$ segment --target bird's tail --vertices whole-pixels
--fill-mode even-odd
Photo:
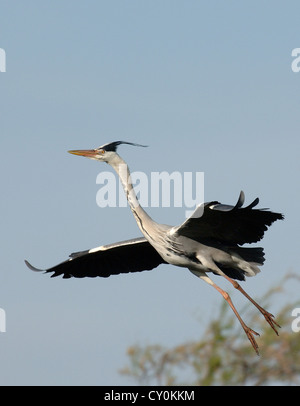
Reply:
[[[254,276],[261,271],[258,266],[263,265],[265,259],[264,254],[263,248],[259,247],[252,248],[240,247],[235,247],[230,251],[231,257],[235,264],[229,268],[224,269],[220,267],[224,273],[225,273],[230,277],[241,280],[245,280],[245,276]]]
[[[257,264],[262,266],[265,260],[264,255],[264,251],[262,247],[253,247],[249,248],[245,247],[235,247],[232,251],[232,255],[238,254],[236,255],[244,260],[244,261]]]

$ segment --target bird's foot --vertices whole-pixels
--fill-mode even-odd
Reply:
[[[261,312],[265,318],[268,323],[277,335],[279,335],[278,331],[276,330],[275,325],[279,328],[281,328],[281,326],[273,319],[275,318],[274,315],[273,315],[265,310],[266,309],[261,309]]]
[[[258,356],[259,354],[258,348],[259,348],[257,343],[254,337],[254,335],[259,336],[259,333],[258,333],[247,326],[245,324],[243,327],[246,334],[255,351]]]

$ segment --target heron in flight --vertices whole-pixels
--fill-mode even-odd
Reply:
[[[60,275],[64,278],[77,277],[106,277],[123,273],[136,272],[153,269],[161,264],[169,264],[187,268],[195,275],[216,289],[227,302],[235,314],[257,354],[258,346],[254,336],[260,335],[246,325],[233,304],[229,294],[218,286],[207,274],[212,273],[223,277],[228,281],[248,299],[262,314],[274,331],[278,335],[276,327],[280,327],[276,322],[273,315],[263,308],[247,294],[237,281],[243,281],[247,277],[254,276],[260,271],[258,266],[264,264],[264,252],[262,247],[241,247],[245,244],[255,243],[262,239],[266,230],[274,221],[284,219],[282,214],[272,212],[266,209],[255,209],[260,199],[256,198],[249,206],[243,207],[245,197],[242,191],[235,206],[221,204],[217,200],[198,205],[193,214],[179,226],[171,226],[155,222],[140,205],[134,190],[127,164],[117,153],[117,147],[122,144],[144,146],[123,141],[117,141],[89,150],[71,150],[70,153],[110,164],[119,176],[130,207],[138,226],[144,237],[132,239],[71,254],[68,260],[44,271],[52,274],[52,278]],[[43,271],[32,266],[29,262],[25,261],[27,266],[34,271]]]

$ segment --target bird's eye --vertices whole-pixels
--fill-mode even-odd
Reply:
[[[105,152],[104,148],[103,150],[102,148],[99,152],[101,153],[99,154],[104,154]]]

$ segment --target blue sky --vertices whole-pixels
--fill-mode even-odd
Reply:
[[[46,268],[66,259],[69,253],[138,236],[140,233],[129,208],[99,208],[96,203],[97,176],[101,170],[110,170],[106,165],[69,155],[68,149],[91,148],[119,139],[149,145],[147,149],[122,146],[119,151],[133,171],[205,172],[205,199],[234,204],[241,189],[245,191],[247,203],[260,196],[260,205],[285,214],[285,221],[274,225],[263,240],[267,260],[259,276],[248,280],[244,288],[258,299],[289,270],[299,271],[299,132],[300,74],[291,71],[292,50],[299,47],[299,1],[235,1],[118,0],[108,1],[2,1],[0,5],[0,47],[6,51],[6,73],[0,73],[0,106],[2,214],[1,240],[0,305],[6,312],[7,332],[0,334],[0,385],[124,385],[133,383],[117,372],[127,363],[126,350],[129,345],[159,343],[167,346],[198,338],[222,301],[221,296],[184,269],[164,265],[154,271],[102,279],[64,280],[30,272],[23,263],[25,257],[36,266]],[[185,215],[185,208],[150,208],[147,210],[155,220],[169,224],[181,224]],[[297,291],[290,286],[290,292],[280,296],[282,303],[297,298]],[[237,306],[244,304],[238,293],[232,291],[232,297]]]

